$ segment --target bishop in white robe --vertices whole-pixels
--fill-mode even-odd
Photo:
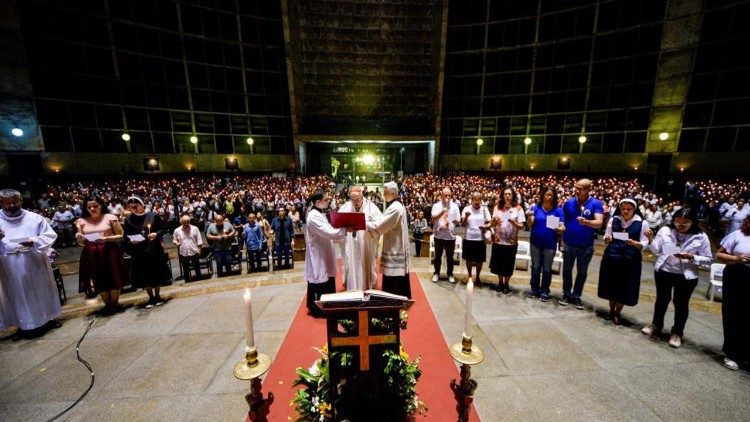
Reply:
[[[2,207],[0,211],[0,329],[15,326],[24,331],[31,330],[50,324],[60,326],[53,319],[61,316],[61,307],[56,285],[48,257],[48,253],[57,236],[44,217],[20,208],[21,200],[20,194],[15,195],[16,191],[6,190],[0,192]]]
[[[341,253],[344,267],[344,282],[347,290],[364,290],[376,288],[377,276],[376,260],[378,249],[379,235],[371,231],[361,230],[347,234]],[[366,223],[380,220],[382,213],[374,203],[363,197],[361,187],[354,186],[350,188],[350,199],[337,211],[342,212],[364,212]]]

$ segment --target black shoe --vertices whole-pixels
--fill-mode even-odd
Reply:
[[[543,302],[548,302],[549,298],[549,295],[545,293],[542,293],[540,296],[540,301]]]
[[[511,289],[508,286],[504,286],[503,289],[503,293],[507,295],[511,293]]]
[[[580,298],[576,298],[574,299],[573,300],[573,304],[577,310],[582,310],[584,309],[584,305],[581,300]]]
[[[570,296],[566,294],[564,294],[562,298],[558,301],[559,305],[564,306],[568,306],[571,301]]]
[[[61,328],[63,324],[62,321],[54,320],[50,320],[46,325],[48,329],[56,329]]]
[[[532,290],[532,291],[527,292],[527,298],[538,298],[540,297],[540,293]]]
[[[504,288],[503,284],[498,284],[495,288],[495,290],[499,293],[503,292]]]
[[[483,287],[483,283],[478,279],[474,282],[475,287],[479,288]]]

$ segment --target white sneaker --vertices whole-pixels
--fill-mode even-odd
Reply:
[[[656,332],[658,331],[655,325],[651,324],[648,325],[643,327],[641,331],[643,335],[652,335]]]
[[[439,276],[436,274],[435,273],[432,277],[432,282],[437,283],[439,279]]]
[[[724,366],[728,369],[733,371],[737,371],[739,368],[738,364],[734,361],[728,358],[724,358],[723,363],[724,361]]]
[[[680,335],[672,334],[668,342],[669,346],[675,348],[679,348],[681,345],[681,339]]]
[[[454,284],[456,283],[456,281],[455,277],[451,276],[449,276],[448,279],[449,283]]]

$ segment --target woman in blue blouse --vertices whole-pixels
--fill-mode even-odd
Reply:
[[[527,221],[531,229],[530,245],[531,263],[531,291],[528,297],[539,297],[542,302],[549,301],[551,278],[551,268],[561,235],[565,229],[563,222],[564,216],[562,211],[558,206],[558,197],[554,188],[545,185],[540,192],[541,204],[535,204],[527,212]],[[548,223],[548,219],[557,219],[556,224],[553,220]]]

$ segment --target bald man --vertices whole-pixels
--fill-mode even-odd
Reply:
[[[454,262],[453,257],[456,241],[455,230],[456,226],[460,224],[461,217],[458,205],[452,201],[452,192],[450,188],[444,187],[441,192],[441,200],[433,205],[431,214],[432,218],[434,241],[435,249],[433,282],[438,282],[441,268],[442,255],[444,250],[446,255],[448,280],[451,284],[456,282],[453,273]]]
[[[563,267],[562,271],[563,283],[563,297],[559,302],[563,307],[571,303],[578,309],[583,309],[581,297],[587,274],[588,267],[594,252],[594,240],[596,231],[601,228],[603,221],[603,205],[601,201],[590,195],[592,181],[588,179],[580,179],[575,184],[575,194],[563,204],[563,210],[565,231],[563,235],[563,243],[561,247],[563,254]],[[573,267],[577,265],[577,272],[574,286],[572,275]]]
[[[186,283],[193,281],[190,275],[190,267],[192,266],[196,274],[196,278],[200,278],[201,276],[199,259],[203,242],[200,231],[196,226],[191,225],[191,219],[189,215],[185,214],[180,219],[180,226],[173,231],[173,242],[178,249],[178,255],[184,279]]]

